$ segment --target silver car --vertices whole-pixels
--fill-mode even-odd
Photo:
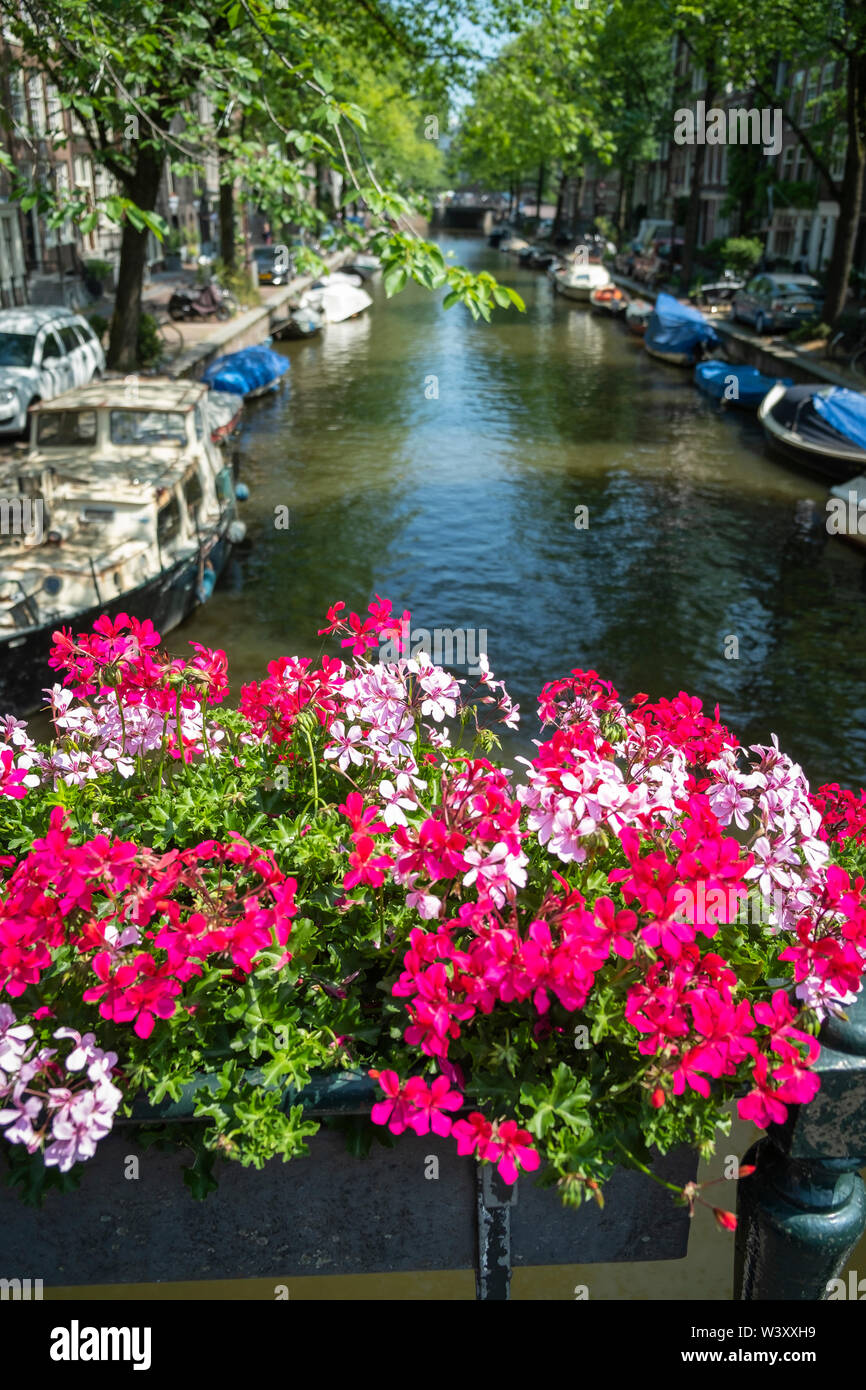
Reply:
[[[70,389],[86,385],[105,370],[105,359],[102,347],[86,320],[66,307],[23,307],[0,311],[0,436],[22,434],[28,429],[27,414],[30,405],[39,400],[50,400]]]
[[[736,321],[752,323],[758,335],[790,328],[810,319],[820,318],[824,297],[823,289],[817,280],[807,274],[763,273],[754,277],[734,296],[732,316]]]

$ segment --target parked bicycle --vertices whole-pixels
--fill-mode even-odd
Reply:
[[[214,316],[222,321],[237,314],[238,305],[231,295],[223,289],[216,280],[211,280],[194,294],[184,290],[175,291],[171,296],[168,306],[169,316],[175,320],[193,320]]]
[[[826,358],[845,366],[855,375],[866,378],[866,307],[862,307],[827,341]]]
[[[160,344],[160,363],[174,364],[184,347],[184,339],[180,329],[168,318],[162,318],[157,321],[156,331]]]

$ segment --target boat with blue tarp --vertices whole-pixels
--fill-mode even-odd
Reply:
[[[817,387],[813,384],[789,386],[773,386],[760,405],[758,415],[771,450],[786,460],[835,482],[843,482],[866,469],[866,395],[848,388],[833,386]]]
[[[698,363],[695,368],[694,377],[696,385],[715,400],[748,409],[757,409],[767,392],[777,383],[787,387],[794,385],[790,379],[769,377],[752,366],[731,363],[722,359],[712,358]]]
[[[644,344],[648,352],[655,357],[674,364],[691,366],[700,359],[705,345],[717,345],[720,340],[717,333],[697,309],[681,303],[670,295],[661,292],[657,298],[644,335]]]
[[[277,387],[282,376],[289,370],[290,364],[288,359],[265,345],[250,347],[219,357],[202,373],[202,379],[211,389],[236,394],[248,398],[260,395]]]

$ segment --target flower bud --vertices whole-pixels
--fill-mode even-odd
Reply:
[[[717,1225],[722,1229],[728,1231],[735,1231],[737,1228],[737,1218],[734,1213],[718,1208],[713,1207],[713,1212]]]

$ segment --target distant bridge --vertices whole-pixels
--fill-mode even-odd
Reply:
[[[446,228],[476,231],[488,236],[493,227],[494,211],[490,204],[452,203],[443,204],[436,203],[434,210],[434,224]]]

